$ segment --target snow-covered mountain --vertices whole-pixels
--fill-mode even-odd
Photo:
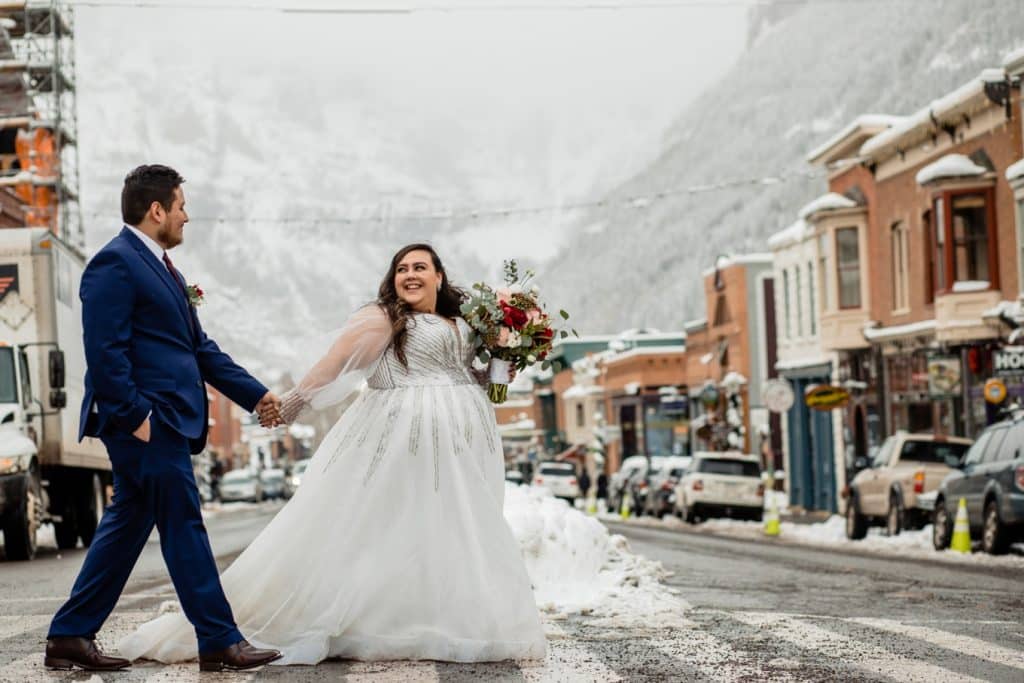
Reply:
[[[559,73],[571,73],[568,57],[546,65],[556,76],[537,86],[541,94],[472,88],[501,81],[501,74],[437,75],[426,50],[452,49],[450,45],[412,42],[420,28],[456,26],[443,16],[414,24],[391,24],[379,34],[394,44],[367,39],[366,46],[343,53],[366,64],[331,64],[330,41],[360,41],[359,35],[306,20],[292,31],[280,23],[300,20],[240,12],[206,13],[80,9],[78,17],[79,122],[87,247],[96,250],[119,229],[118,195],[124,173],[139,163],[165,162],[183,172],[189,222],[185,244],[174,252],[176,264],[208,293],[201,315],[205,326],[231,352],[257,370],[270,373],[287,365],[298,341],[312,332],[337,327],[354,307],[373,298],[392,252],[404,243],[427,240],[438,246],[459,283],[497,276],[503,258],[518,257],[534,264],[555,256],[576,214],[472,214],[513,205],[554,205],[607,192],[654,157],[672,112],[631,112],[630,106],[580,117],[573,88],[615,88],[622,74],[598,73],[593,82],[561,83]],[[536,17],[527,14],[508,17],[538,40]],[[462,69],[476,69],[466,54],[452,62]],[[389,59],[408,62],[392,73],[382,67]],[[423,59],[423,80],[413,79],[417,59]],[[701,78],[712,79],[716,70],[702,69]],[[548,41],[556,46],[564,40],[560,33]],[[504,50],[519,50],[514,40]],[[738,47],[743,26],[736,26]]]
[[[802,178],[776,183],[755,183],[692,193],[671,193],[680,188],[712,186],[735,179],[772,177],[809,171],[804,155],[861,113],[907,114],[974,77],[985,67],[1000,65],[1005,54],[1024,43],[1024,11],[1016,0],[936,0],[932,2],[815,2],[759,7],[751,23],[751,46],[740,60],[680,116],[665,137],[659,158],[607,196],[607,207],[585,215],[547,276],[557,289],[551,294],[577,315],[577,323],[589,331],[610,332],[639,325],[678,329],[685,320],[705,315],[701,274],[721,254],[767,251],[766,238],[793,221],[800,206],[825,191],[825,178]],[[637,209],[628,199],[664,192],[669,194]]]

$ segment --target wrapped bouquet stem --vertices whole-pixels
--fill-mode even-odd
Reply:
[[[488,396],[492,403],[499,404],[503,403],[507,400],[509,376],[511,371],[512,365],[510,361],[498,358],[492,357],[490,361],[489,372],[489,379]]]

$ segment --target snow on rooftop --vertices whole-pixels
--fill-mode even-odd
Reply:
[[[1008,69],[1012,67],[1024,64],[1024,46],[1021,46],[1006,56],[1003,61],[1003,66]]]
[[[856,202],[842,195],[833,192],[829,192],[821,196],[804,206],[799,212],[800,219],[806,219],[810,216],[821,211],[854,208],[857,206]]]
[[[990,76],[989,70],[984,70],[981,74],[944,96],[933,101],[928,105],[906,117],[899,123],[866,141],[859,151],[862,156],[868,156],[883,149],[919,127],[926,126],[930,128],[933,124],[932,116],[939,117],[957,105],[984,91],[984,79],[986,75]]]
[[[706,277],[714,274],[716,268],[723,269],[736,265],[770,265],[774,259],[771,253],[752,253],[750,254],[722,256],[717,262],[716,266],[707,269],[703,271],[702,275]]]
[[[932,319],[901,325],[885,327],[868,327],[864,328],[863,333],[865,337],[869,342],[874,341],[879,341],[932,333],[936,327],[936,321]]]
[[[768,239],[768,246],[774,251],[801,242],[813,229],[802,217],[785,229],[774,234]]]
[[[1007,168],[1005,173],[1007,180],[1014,180],[1020,178],[1024,178],[1024,159],[1021,159]]]
[[[859,116],[853,121],[830,138],[806,155],[806,159],[810,161],[818,158],[850,136],[863,129],[884,127],[883,128],[891,127],[904,121],[906,117],[881,114],[864,114]]]
[[[979,78],[984,83],[996,83],[1006,81],[1006,73],[1004,69],[1000,68],[989,68],[982,71]]]
[[[592,385],[582,385],[574,384],[563,393],[563,399],[570,399],[583,398],[589,396],[600,395],[604,393],[604,389],[602,386]]]
[[[919,185],[924,185],[933,181],[946,178],[974,177],[987,173],[988,169],[972,162],[967,156],[960,154],[948,154],[921,169],[916,176],[916,180]]]

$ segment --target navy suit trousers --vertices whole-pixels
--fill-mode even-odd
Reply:
[[[202,516],[199,495],[192,467],[188,440],[156,419],[151,420],[151,441],[143,442],[130,434],[115,432],[101,435],[113,465],[114,485],[113,502],[105,511],[69,598],[53,618],[48,637],[73,636],[93,638],[114,608],[134,566],[155,525],[158,530],[164,560],[185,614],[195,628],[201,653],[221,650],[242,640],[222,588]]]

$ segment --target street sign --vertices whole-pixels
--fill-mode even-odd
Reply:
[[[843,388],[832,385],[818,385],[806,393],[805,398],[805,404],[809,407],[817,410],[826,411],[843,407],[849,402],[850,396],[849,392]]]
[[[765,382],[762,392],[762,398],[766,407],[771,411],[777,413],[785,413],[792,407],[795,401],[795,396],[789,381],[782,379],[771,379]]]

